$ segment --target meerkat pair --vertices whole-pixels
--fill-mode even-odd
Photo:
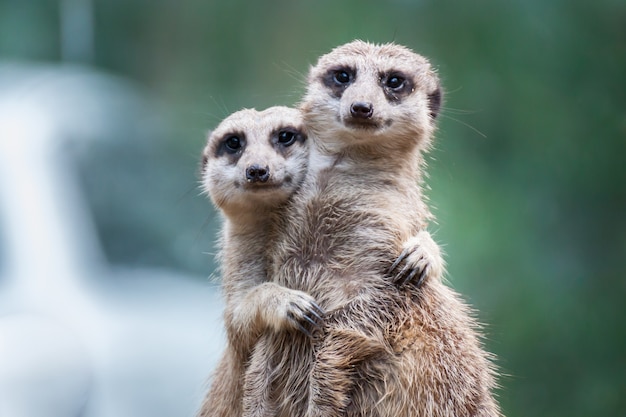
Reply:
[[[307,172],[309,151],[303,129],[301,113],[297,110],[283,107],[273,107],[262,112],[243,110],[230,116],[213,131],[203,157],[204,184],[214,202],[222,211],[225,218],[222,234],[220,255],[226,308],[224,316],[228,340],[228,345],[214,374],[212,386],[201,415],[242,416],[243,380],[253,347],[262,333],[269,330],[278,331],[288,328],[309,332],[305,327],[311,320],[320,321],[323,313],[310,295],[268,281],[268,248],[272,243],[273,229],[277,226],[274,216],[280,216],[291,197],[301,185]],[[438,264],[436,258],[429,262],[428,256],[419,257],[417,250],[412,253],[415,267],[411,272],[437,271]],[[414,241],[413,246],[437,252],[428,246]],[[400,274],[400,278],[411,278],[409,274]]]
[[[200,414],[209,416],[500,416],[493,394],[495,370],[481,345],[478,327],[465,303],[439,279],[444,266],[437,246],[425,229],[432,217],[422,195],[423,155],[430,145],[441,100],[439,80],[426,59],[397,44],[377,45],[356,41],[339,47],[322,57],[311,70],[306,95],[298,110],[279,107],[260,112],[246,109],[229,117],[212,132],[203,154],[203,186],[225,216],[221,256],[226,301],[225,324],[229,341]],[[429,272],[421,285],[403,285],[386,274],[403,262],[409,270]]]

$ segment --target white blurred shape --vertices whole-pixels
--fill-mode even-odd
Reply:
[[[86,214],[86,209],[77,192],[76,180],[68,171],[71,166],[61,153],[62,135],[66,130],[52,118],[53,114],[42,107],[41,102],[20,97],[10,97],[0,101],[0,196],[4,204],[5,228],[6,240],[12,243],[7,248],[6,260],[9,277],[13,276],[12,286],[24,297],[30,297],[35,305],[57,299],[60,295],[72,290],[80,282],[75,276],[96,265],[102,260],[102,256],[93,238],[95,231]]]
[[[112,269],[105,263],[94,226],[79,186],[71,159],[67,157],[67,145],[71,142],[88,145],[90,140],[104,140],[112,135],[123,134],[131,140],[137,125],[146,126],[147,105],[136,88],[126,82],[78,67],[34,67],[13,64],[0,66],[0,248],[0,329],[0,417],[140,417],[193,416],[203,394],[208,375],[225,342],[221,328],[221,301],[214,287],[183,275],[170,272],[140,269]]]
[[[17,314],[2,318],[0,322],[0,358],[0,416],[23,417],[58,417],[79,416],[86,402],[91,382],[91,366],[88,352],[74,333],[50,318],[31,314]]]

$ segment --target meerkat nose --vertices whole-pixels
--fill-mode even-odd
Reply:
[[[268,181],[270,175],[268,166],[262,167],[258,165],[254,164],[246,169],[246,178],[248,182],[261,182],[263,183]]]
[[[372,117],[373,113],[373,106],[371,103],[363,102],[354,102],[351,106],[350,110],[353,117],[357,118],[368,119]]]

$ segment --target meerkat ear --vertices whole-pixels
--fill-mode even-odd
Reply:
[[[436,89],[432,92],[428,94],[428,106],[430,111],[430,115],[434,120],[438,116],[441,106],[443,93],[439,84],[438,83]]]

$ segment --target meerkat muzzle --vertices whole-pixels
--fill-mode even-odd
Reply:
[[[268,181],[270,176],[270,170],[268,166],[262,167],[258,165],[254,164],[246,169],[246,180],[251,183],[259,182],[264,183]]]

